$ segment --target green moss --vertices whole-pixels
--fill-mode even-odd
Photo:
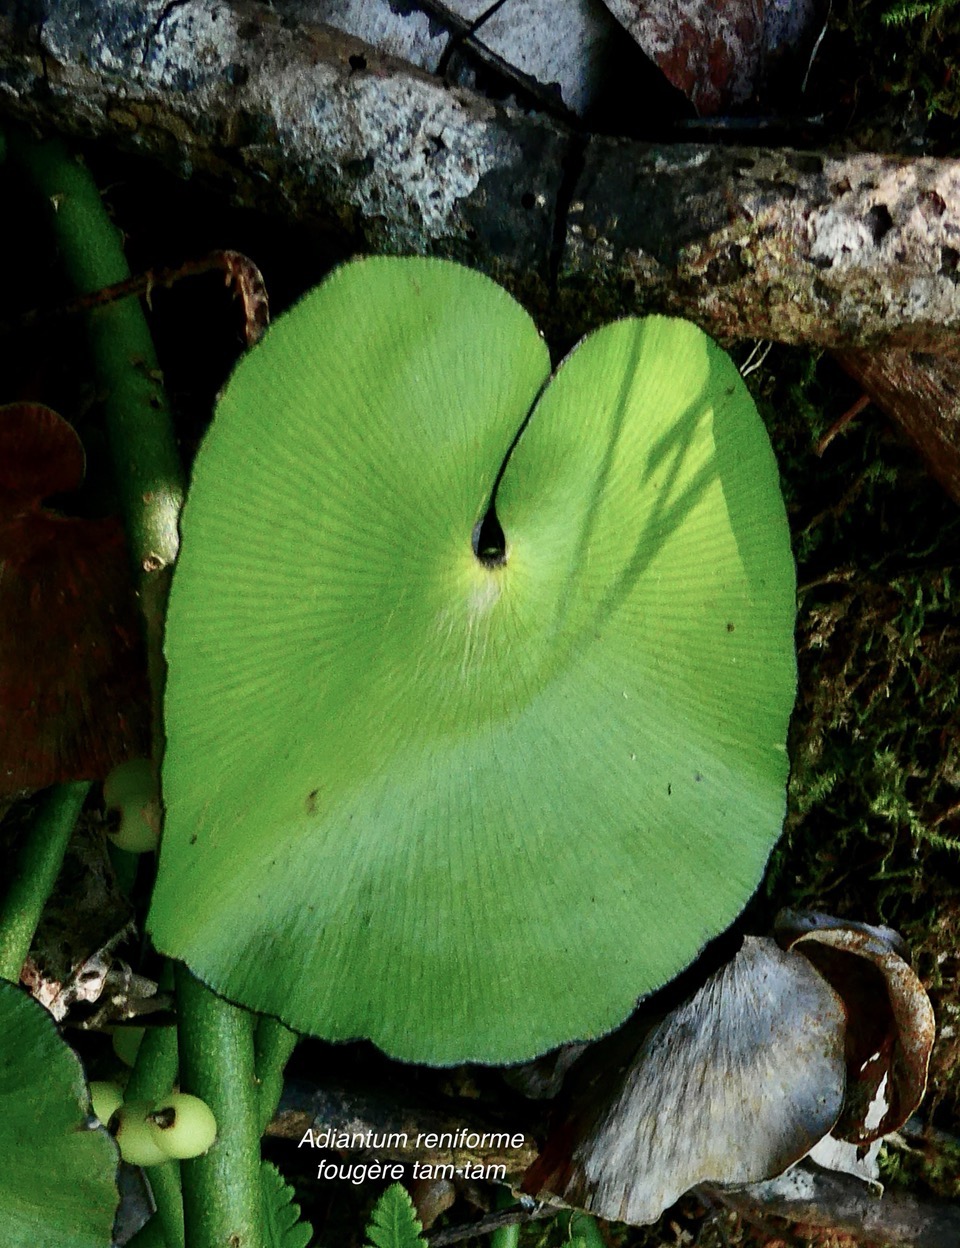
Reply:
[[[776,347],[761,370],[750,378],[779,456],[798,564],[799,605],[798,628],[799,693],[791,731],[791,778],[785,835],[771,863],[756,919],[763,924],[783,905],[798,905],[898,927],[913,949],[915,967],[934,1004],[939,1028],[924,1116],[955,1135],[960,1088],[960,881],[960,509],[933,483],[916,453],[872,406],[844,426],[819,457],[813,448],[861,395],[834,361]],[[937,1148],[929,1146],[888,1160],[889,1169],[942,1194],[950,1194],[937,1174],[950,1168]]]
[[[831,29],[839,47],[845,47],[859,63],[854,84],[858,114],[881,112],[884,96],[901,112],[905,107],[918,118],[929,120],[960,117],[960,2],[954,0],[882,0],[846,0],[832,7]]]
[[[860,394],[832,361],[778,348],[752,382],[779,455],[798,564],[800,689],[791,738],[792,770],[786,840],[767,883],[771,897],[793,902],[844,900],[841,877],[848,871],[847,855],[855,846],[859,883],[857,905],[890,921],[901,916],[893,894],[903,894],[903,878],[921,880],[928,855],[960,852],[960,823],[955,808],[960,798],[960,574],[960,512],[929,480],[920,460],[870,407],[831,441],[821,457],[812,449]]]
[[[895,1137],[882,1147],[879,1159],[881,1181],[888,1187],[928,1193],[941,1198],[955,1200],[960,1198],[960,1140],[938,1133],[931,1136],[929,1140]]]
[[[919,19],[929,22],[935,22],[945,20],[950,11],[957,7],[958,0],[900,0],[884,10],[881,15],[881,21],[887,26],[901,26]]]

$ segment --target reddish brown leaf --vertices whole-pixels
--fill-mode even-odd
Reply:
[[[0,407],[0,514],[9,514],[18,505],[28,507],[51,495],[76,489],[83,480],[85,459],[81,442],[73,428],[53,410],[42,405],[29,403],[17,403]]]
[[[781,72],[785,57],[810,46],[820,0],[605,0],[607,6],[673,84],[689,98],[701,116],[712,115],[749,100],[763,83]]]
[[[10,795],[69,780],[102,778],[119,761],[149,752],[147,685],[135,598],[122,529],[116,519],[91,520],[62,517],[41,507],[41,498],[75,488],[83,477],[83,450],[72,427],[52,410],[38,405],[15,404],[0,408],[0,795]]]
[[[822,914],[784,911],[777,919],[777,939],[783,947],[805,954],[843,999],[847,1016],[846,1039],[847,1087],[843,1112],[832,1134],[861,1146],[897,1130],[917,1108],[925,1091],[928,1065],[935,1035],[935,1020],[928,996],[905,958],[907,951],[900,935],[891,929],[836,919]]]

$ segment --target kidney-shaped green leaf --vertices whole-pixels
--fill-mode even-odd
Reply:
[[[150,924],[156,942],[230,997],[326,1038],[368,1036],[395,1056],[436,1062],[521,1060],[571,1037],[592,1037],[621,1022],[638,998],[671,978],[736,915],[756,885],[782,822],[786,773],[785,730],[794,694],[794,574],[776,467],[763,427],[732,362],[692,324],[661,318],[619,321],[588,337],[548,383],[549,355],[526,312],[487,278],[445,261],[376,258],[344,266],[288,313],[235,370],[196,463],[168,616],[166,827]]]
[[[59,1036],[50,1015],[18,987],[0,979],[0,1179],[0,1242],[7,1248],[107,1248],[111,1243],[113,1222],[118,1203],[116,1182],[117,1150],[109,1135],[92,1120],[88,1093],[78,1058]]]

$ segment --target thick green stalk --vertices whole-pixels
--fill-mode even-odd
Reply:
[[[179,1065],[178,1032],[175,1026],[163,1027],[152,1027],[145,1029],[126,1087],[125,1099],[154,1102],[172,1091],[178,1077]],[[165,960],[157,985],[161,992],[168,993],[174,990],[174,967],[172,962]]]
[[[178,1043],[177,1028],[172,1026],[146,1028],[126,1087],[125,1100],[155,1101],[172,1091],[177,1078],[178,1068]]]
[[[179,1061],[177,1029],[171,1026],[146,1029],[124,1094],[127,1101],[142,1101],[152,1104],[164,1097],[172,1090],[177,1079]],[[157,1210],[155,1219],[162,1230],[162,1238],[167,1248],[184,1248],[184,1223],[180,1168],[178,1161],[171,1161],[149,1168],[147,1173]],[[161,979],[161,987],[172,988],[172,976],[166,976],[167,982]]]
[[[258,1086],[259,1126],[261,1135],[274,1116],[279,1102],[283,1084],[283,1071],[300,1037],[274,1017],[260,1016],[257,1020],[254,1033],[255,1069]]]
[[[185,1234],[182,1191],[181,1163],[174,1159],[162,1164],[150,1167],[147,1174],[157,1211],[152,1220],[156,1222],[166,1248],[185,1248]]]
[[[135,888],[141,855],[133,852],[121,849],[110,841],[107,846],[108,855],[114,872],[118,888],[128,898],[132,897]]]
[[[516,1223],[493,1231],[490,1236],[490,1248],[518,1248],[520,1237],[520,1225]],[[508,1188],[502,1186],[497,1189],[495,1200],[495,1209],[501,1209],[507,1208],[515,1203],[515,1198]]]
[[[148,560],[165,567],[175,560],[178,545],[177,520],[182,493],[182,472],[151,334],[138,300],[126,299],[92,310],[88,321],[97,368],[105,385],[103,401],[131,543],[141,568]],[[64,270],[79,294],[89,293],[130,276],[120,237],[103,204],[97,184],[84,164],[70,156],[60,141],[34,142],[18,131],[11,131],[11,153],[27,171],[34,186],[52,208],[51,220]]]
[[[43,796],[19,853],[10,884],[0,908],[0,977],[16,982],[28,953],[43,909],[55,885],[66,849],[90,786],[87,782],[61,784],[48,790]]]
[[[181,1163],[187,1248],[263,1248],[261,1199],[259,1105],[255,1068],[252,1014],[219,998],[179,964],[175,971],[179,1022],[181,1089],[205,1099],[216,1117],[218,1133],[216,1142],[205,1156]]]
[[[162,1226],[156,1217],[151,1217],[149,1221],[128,1241],[127,1248],[173,1248],[173,1245],[169,1244],[165,1237]]]
[[[154,753],[159,756],[162,740],[161,697],[163,684],[162,629],[170,572],[178,550],[178,518],[183,496],[183,475],[153,342],[139,300],[127,299],[94,309],[89,316],[90,340],[103,398],[106,423],[129,543],[139,573],[141,602],[146,624],[148,660],[154,705]],[[78,293],[89,293],[129,276],[119,234],[104,206],[96,183],[86,166],[70,155],[59,141],[37,142],[13,128],[8,135],[10,152],[51,210],[50,219],[64,269]]]

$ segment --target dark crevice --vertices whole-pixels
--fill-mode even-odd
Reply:
[[[888,207],[882,203],[874,206],[867,212],[865,222],[871,234],[874,244],[878,246],[893,226],[893,220]]]
[[[940,262],[939,273],[955,283],[960,283],[960,251],[952,247],[944,245],[940,249]]]
[[[587,151],[591,135],[574,132],[570,136],[555,204],[552,235],[548,259],[548,287],[552,295],[557,295],[560,270],[566,245],[569,213],[578,182],[585,167]]]
[[[570,208],[585,162],[590,134],[573,132],[570,136],[563,165],[563,171],[555,202],[551,245],[548,257],[548,285],[551,292],[557,293],[560,269],[565,248]],[[521,438],[550,378],[544,383],[523,419],[505,454],[492,487],[488,506],[474,529],[471,540],[474,554],[488,568],[502,567],[507,561],[505,535],[496,512],[497,491],[513,452]]]
[[[38,42],[42,76],[43,86],[48,92],[50,89],[49,65],[45,47],[43,40],[44,30],[47,19],[46,14],[42,19],[38,26]]]
[[[495,511],[492,505],[475,527],[472,536],[472,548],[479,561],[489,568],[501,567],[506,563],[506,538]]]
[[[49,17],[48,6],[40,0],[28,0],[14,8],[13,38],[14,42],[23,42],[24,47],[29,47],[35,40],[35,44],[41,67],[42,89],[49,90],[49,66],[44,41],[44,29]],[[35,35],[30,29],[36,25]]]

